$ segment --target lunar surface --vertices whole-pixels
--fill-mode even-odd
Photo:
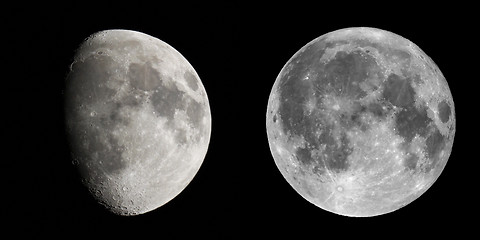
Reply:
[[[160,207],[178,195],[191,181],[201,166],[209,144],[211,129],[211,117],[208,99],[203,85],[194,69],[183,56],[172,47],[158,39],[139,32],[124,30],[107,30],[91,35],[78,49],[66,80],[65,105],[67,131],[74,163],[78,168],[84,183],[99,202],[113,212],[120,215],[135,215],[144,213]]]
[[[296,191],[308,201],[321,208],[340,215],[363,217],[380,215],[394,211],[414,201],[432,185],[442,172],[450,155],[455,132],[455,116],[454,103],[446,80],[434,62],[418,47],[408,40],[391,32],[370,28],[348,28],[328,33],[312,41],[299,50],[285,65],[276,79],[269,98],[266,121],[269,145],[276,164],[284,177]]]

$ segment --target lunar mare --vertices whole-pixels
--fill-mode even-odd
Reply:
[[[107,30],[91,35],[78,49],[66,80],[65,105],[66,128],[70,143],[73,161],[81,173],[82,180],[96,199],[114,213],[121,215],[137,215],[156,209],[174,198],[188,185],[199,169],[207,152],[211,130],[211,119],[209,103],[205,90],[196,72],[186,59],[172,47],[158,39],[142,33],[128,30]]]
[[[321,208],[340,215],[361,217],[379,215],[394,211],[412,202],[426,191],[440,175],[450,155],[455,133],[455,113],[453,100],[446,80],[434,62],[417,46],[405,38],[387,31],[371,28],[349,28],[332,32],[315,39],[300,49],[285,65],[276,79],[269,97],[266,120],[266,126],[270,149],[276,164],[283,176],[296,191],[308,201]]]

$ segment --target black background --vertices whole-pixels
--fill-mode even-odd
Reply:
[[[466,97],[459,74],[465,69],[458,50],[466,43],[459,35],[468,23],[467,6],[437,6],[436,11],[411,5],[399,7],[337,6],[286,6],[278,8],[231,3],[222,5],[184,4],[169,6],[163,4],[113,3],[104,5],[81,3],[56,3],[50,6],[13,6],[5,8],[2,16],[6,43],[2,49],[3,71],[8,73],[3,80],[2,108],[2,129],[7,153],[2,161],[2,198],[4,209],[2,215],[9,222],[1,228],[23,232],[58,234],[72,232],[96,233],[149,232],[164,238],[208,235],[221,238],[233,238],[239,235],[252,237],[291,234],[306,234],[320,237],[352,234],[359,236],[409,234],[418,230],[428,234],[446,231],[462,233],[468,230],[464,216],[472,213],[476,200],[462,196],[469,181],[463,178],[466,140],[461,126]],[[356,26],[376,27],[396,33],[414,42],[435,61],[448,81],[456,106],[458,124],[453,152],[443,174],[424,195],[405,207],[392,213],[372,218],[348,218],[324,211],[305,200],[286,182],[276,167],[268,147],[265,124],[266,107],[271,88],[282,67],[296,51],[313,39],[328,32],[342,28]],[[208,152],[201,168],[187,188],[171,201],[158,209],[142,215],[130,217],[116,216],[97,204],[80,181],[70,159],[63,129],[62,96],[65,78],[75,50],[84,39],[95,32],[108,29],[127,29],[139,31],[161,39],[175,48],[191,63],[202,80],[209,98],[212,115],[212,133]]]

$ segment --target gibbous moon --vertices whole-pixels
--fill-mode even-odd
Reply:
[[[371,28],[349,28],[332,32],[315,39],[299,50],[285,65],[276,79],[269,97],[266,120],[266,125],[270,149],[279,170],[291,186],[308,201],[323,209],[340,215],[361,217],[381,215],[394,211],[412,202],[425,192],[441,174],[451,153],[455,131],[455,114],[453,100],[446,80],[434,62],[417,46],[403,37],[383,30]]]
[[[69,138],[74,164],[78,167],[82,180],[96,199],[103,205],[116,214],[121,215],[137,215],[153,210],[167,203],[180,193],[191,181],[199,169],[207,152],[211,130],[211,118],[208,98],[203,85],[194,69],[182,55],[166,43],[156,38],[139,32],[126,30],[107,30],[91,35],[78,49],[66,80],[65,103],[66,130]]]

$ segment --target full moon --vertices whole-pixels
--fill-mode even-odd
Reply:
[[[339,30],[320,36],[303,47],[288,61],[279,74],[270,93],[267,110],[266,125],[270,149],[278,169],[290,185],[304,198],[322,209],[344,216],[365,217],[386,214],[407,205],[419,197],[432,185],[442,172],[451,153],[455,131],[455,113],[453,100],[446,80],[434,62],[414,43],[394,33],[374,28],[349,28]]]
[[[195,70],[183,56],[169,45],[158,39],[139,32],[126,30],[108,30],[93,34],[83,42],[77,51],[66,80],[65,101],[65,110],[66,130],[70,143],[73,162],[78,168],[84,183],[96,199],[109,210],[118,215],[138,215],[160,207],[176,197],[191,181],[199,169],[206,154],[210,139],[211,121],[209,102],[203,85]]]

